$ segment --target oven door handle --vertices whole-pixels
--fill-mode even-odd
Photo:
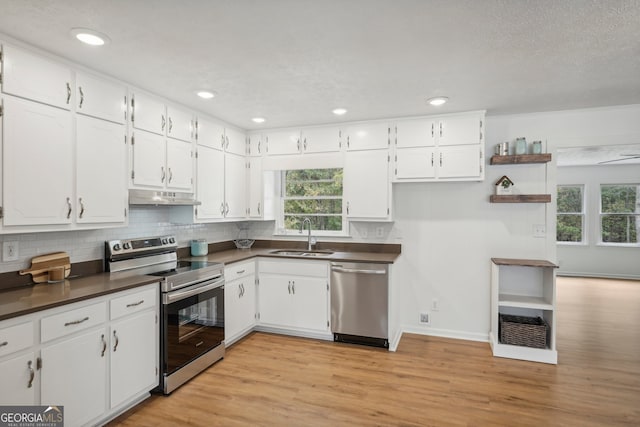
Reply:
[[[202,286],[193,287],[182,291],[175,291],[164,295],[163,301],[165,305],[184,299],[219,287],[224,286],[224,277],[220,277],[214,281]]]

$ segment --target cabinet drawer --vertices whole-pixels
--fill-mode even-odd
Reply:
[[[46,317],[41,320],[41,342],[45,342],[67,335],[102,324],[106,321],[106,307],[105,302],[98,303],[78,308],[65,312]]]
[[[25,323],[20,324],[0,329],[0,357],[4,356],[28,347],[32,346],[34,341],[34,333],[33,322],[30,321]]]
[[[266,273],[303,276],[316,277],[320,277],[324,278],[328,277],[328,263],[321,261],[282,261],[260,260],[259,270],[260,274]]]
[[[154,285],[154,288],[148,288],[142,291],[114,298],[110,302],[110,316],[111,320],[117,319],[126,315],[138,312],[155,306],[158,299],[157,291],[158,293],[157,285]]]
[[[239,278],[251,275],[255,273],[255,262],[253,261],[248,262],[233,264],[225,266],[224,273],[225,277],[225,281],[229,282]]]

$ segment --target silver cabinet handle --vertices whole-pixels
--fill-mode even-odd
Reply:
[[[432,123],[431,125],[431,129],[432,139],[434,136],[434,123]]]
[[[292,281],[292,294],[296,295],[295,294],[295,281]]]
[[[220,210],[221,215],[224,215],[224,202],[222,202],[221,201]]]
[[[224,135],[221,135],[221,148],[224,149],[225,143]]]
[[[242,269],[244,270],[237,271],[236,275],[237,274],[242,274],[247,270]]]
[[[432,153],[431,156],[431,165],[433,168],[434,164],[434,153]]]
[[[161,129],[164,131],[166,123],[166,120],[164,114],[162,114],[161,117]]]
[[[238,297],[241,298],[243,294],[242,288],[242,284],[241,283],[238,287]]]
[[[85,209],[82,199],[83,198],[79,198],[80,210],[79,214],[79,218],[83,218],[83,216]]]
[[[164,183],[166,176],[166,174],[164,166],[161,166],[161,182]]]
[[[82,88],[83,87],[79,87],[80,99],[79,104],[79,108],[82,108],[83,103],[84,99],[84,94]]]
[[[443,164],[443,157],[442,153],[440,153],[439,160],[440,160],[439,163],[441,167]]]
[[[261,215],[261,204],[262,203],[258,202],[257,211],[258,215]]]
[[[3,341],[5,342],[0,343],[0,347],[3,347],[8,345],[8,341]]]
[[[305,152],[307,149],[307,141],[305,137],[304,139],[303,145]]]
[[[119,342],[118,335],[117,337],[117,332],[115,329],[113,332],[113,335],[115,339],[114,347],[113,348],[113,352],[116,352]]]
[[[168,119],[169,124],[168,133],[171,133],[172,129],[172,120],[170,116]]]
[[[70,83],[68,82],[66,83],[67,93],[66,104],[69,104],[70,102],[71,94],[71,90]]]
[[[168,179],[168,183],[171,183],[172,181],[172,170],[169,166],[168,171],[169,178]]]
[[[64,324],[65,328],[67,326],[80,324],[84,322],[89,320],[89,318],[88,316],[84,318],[83,319],[71,321]]]
[[[102,346],[101,357],[104,357],[107,347],[107,345],[104,334],[102,334],[101,337]]]
[[[349,207],[349,202],[347,202],[346,209],[347,214],[349,214],[349,209],[350,205]]]
[[[291,281],[289,281],[288,284],[288,293],[291,294]]]
[[[225,216],[228,215],[229,211],[230,211],[229,204],[225,202]]]
[[[27,364],[30,375],[29,381],[27,387],[30,388],[32,387],[35,376],[35,371],[32,366],[32,362],[30,359]]]
[[[300,139],[298,139],[297,142],[297,150],[300,151]]]
[[[127,308],[138,306],[144,303],[144,299],[141,300],[137,302],[133,303],[131,303],[126,305]]]
[[[443,129],[442,122],[440,122],[439,125],[439,136],[442,137],[443,133]]]
[[[258,141],[258,148],[257,146],[258,150],[258,154],[261,154],[261,141]]]
[[[66,200],[68,207],[67,218],[68,220],[71,216],[72,211],[72,207],[69,196],[68,198],[67,196]]]
[[[225,149],[228,149],[229,147],[229,140],[228,136],[225,137],[226,141],[226,144]]]
[[[382,275],[387,274],[387,270],[378,270],[358,269],[354,269],[346,268],[335,266],[334,266],[330,268],[332,271],[344,273],[367,274],[378,275]]]

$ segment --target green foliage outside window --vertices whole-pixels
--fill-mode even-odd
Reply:
[[[640,229],[640,185],[630,184],[625,185],[601,185],[601,222],[602,242],[623,243],[638,243],[638,233]]]
[[[559,186],[557,193],[557,236],[556,240],[560,242],[583,242],[583,188],[580,186]]]
[[[302,220],[307,216],[311,221],[313,230],[341,231],[343,223],[342,213],[343,171],[340,167],[333,169],[310,169],[285,171],[284,181],[284,223],[287,230],[299,229]]]

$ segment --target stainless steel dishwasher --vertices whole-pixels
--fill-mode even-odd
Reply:
[[[348,342],[388,348],[388,264],[349,262],[331,262],[331,329],[334,336],[334,341]]]

